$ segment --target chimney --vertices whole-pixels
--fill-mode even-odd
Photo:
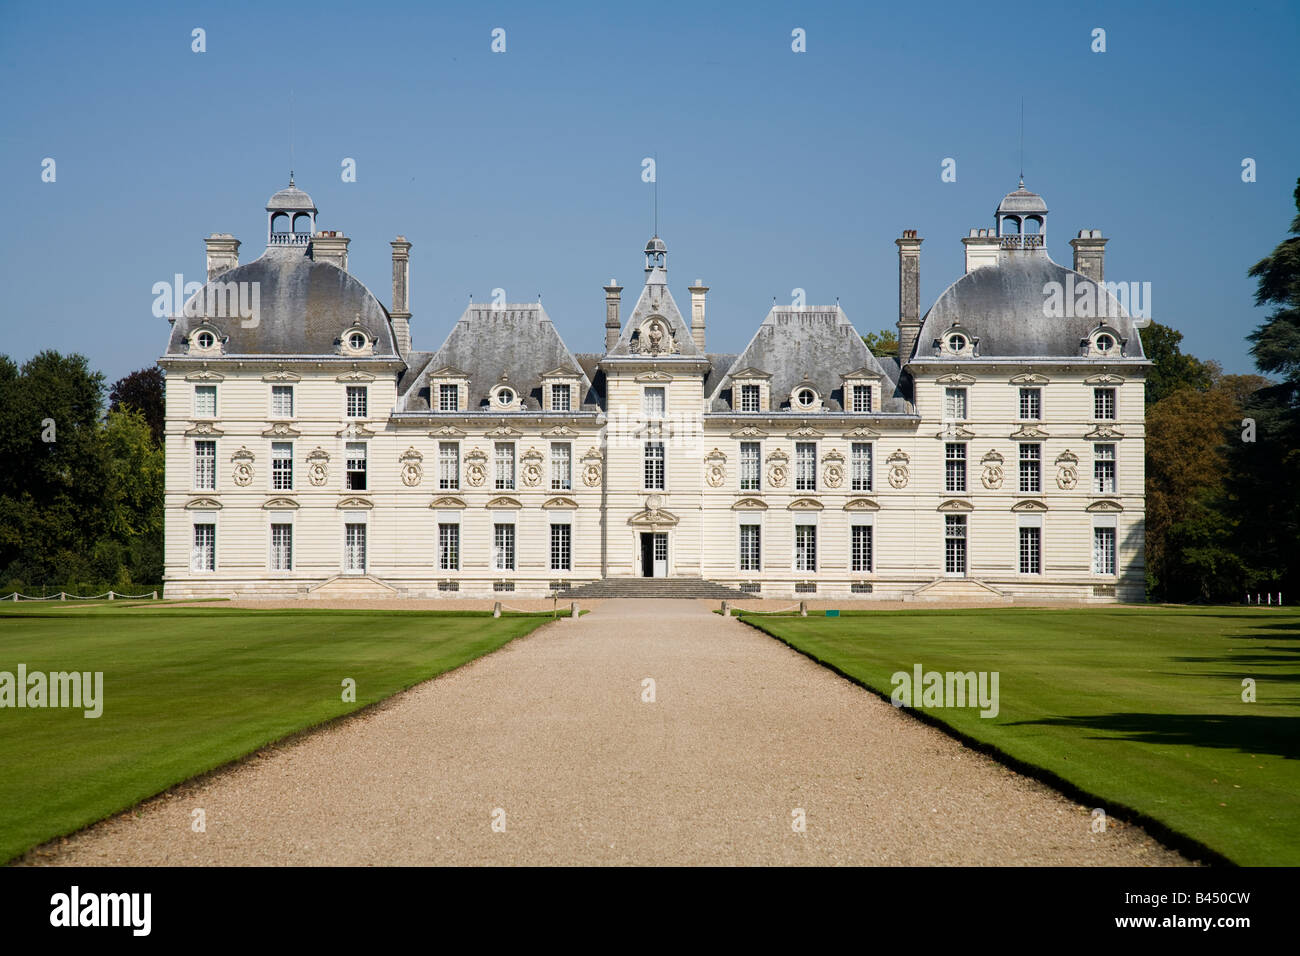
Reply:
[[[238,253],[240,242],[230,234],[214,234],[206,239],[207,279],[211,281],[222,274],[238,266]]]
[[[919,258],[922,239],[918,238],[915,229],[904,230],[901,238],[895,240],[899,253],[899,318],[898,322],[899,364],[904,365],[909,360],[920,330],[919,295]]]
[[[691,297],[691,325],[692,337],[697,348],[703,353],[705,346],[705,297],[710,288],[703,285],[702,279],[697,279],[695,285],[688,287]]]
[[[981,229],[971,228],[969,236],[962,239],[965,250],[965,269],[967,273],[986,266],[996,266],[999,262],[1001,242],[994,229]]]
[[[410,330],[411,313],[409,309],[409,251],[412,244],[400,235],[390,243],[392,250],[392,267],[393,289],[390,316],[397,341],[398,353],[404,356],[412,350],[412,340]]]
[[[616,284],[616,280],[611,278],[609,285],[604,287],[606,301],[605,342],[606,353],[611,351],[617,343],[621,333],[620,305],[622,288]]]
[[[319,231],[312,236],[310,254],[314,261],[332,264],[343,271],[347,272],[347,251],[350,240],[338,231]]]
[[[1102,237],[1101,231],[1096,229],[1081,229],[1076,238],[1069,241],[1074,251],[1074,270],[1099,283],[1104,282],[1104,248],[1108,240]]]

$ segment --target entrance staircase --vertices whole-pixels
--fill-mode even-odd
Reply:
[[[1012,603],[1011,599],[1005,593],[989,584],[970,578],[958,578],[940,577],[903,596],[904,601],[943,601],[966,602]]]
[[[754,595],[700,578],[682,577],[653,578],[649,577],[617,577],[604,579],[575,587],[559,593],[561,599],[584,599],[640,598],[734,600],[752,599]]]

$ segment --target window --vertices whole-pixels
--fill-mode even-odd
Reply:
[[[216,490],[216,441],[196,441],[194,448],[194,488],[202,490]]]
[[[191,569],[195,571],[215,571],[215,524],[209,523],[193,525],[193,547],[191,561]]]
[[[272,442],[272,490],[292,490],[293,486],[292,442]]]
[[[551,490],[569,490],[572,486],[572,478],[571,463],[572,455],[570,443],[551,443]]]
[[[759,491],[761,486],[760,442],[742,442],[740,446],[740,490],[745,491]]]
[[[213,385],[199,385],[194,388],[194,416],[198,418],[215,418],[217,414],[217,387]]]
[[[508,523],[496,523],[494,527],[493,552],[493,568],[498,571],[515,570],[515,525]]]
[[[869,525],[854,525],[851,529],[851,570],[857,572],[869,572],[873,570],[873,527]]]
[[[873,491],[872,468],[873,447],[870,442],[853,442],[851,448],[851,491]]]
[[[809,443],[801,442],[796,444],[796,490],[805,491],[811,491],[816,490],[816,443]]]
[[[1116,446],[1112,444],[1095,444],[1094,449],[1094,484],[1095,492],[1101,494],[1117,494],[1116,455]]]
[[[349,335],[348,341],[349,347],[354,350],[360,350],[366,347],[366,339],[365,335],[359,332],[354,332]]]
[[[273,385],[272,389],[271,402],[272,417],[283,419],[293,418],[294,412],[294,390],[292,385]]]
[[[495,474],[494,487],[498,490],[512,490],[515,486],[515,448],[513,443],[507,442],[496,442],[494,448]]]
[[[666,389],[661,386],[650,386],[645,388],[643,395],[643,408],[645,419],[656,419],[663,418],[666,412]]]
[[[967,416],[967,389],[963,387],[947,387],[945,391],[945,401],[944,412],[946,420],[965,420]]]
[[[292,571],[292,539],[293,525],[288,523],[276,523],[271,525],[271,539],[270,566],[271,570]]]
[[[1019,570],[1021,574],[1041,574],[1041,529],[1037,527],[1020,527],[1019,532]]]
[[[363,523],[346,523],[345,528],[345,570],[349,572],[365,572],[367,555],[366,548],[367,526]]]
[[[459,488],[459,445],[454,442],[439,442],[439,490],[455,490]]]
[[[799,390],[796,396],[797,404],[805,408],[810,407],[816,402],[816,394],[810,389],[805,388]]]
[[[1114,575],[1116,570],[1116,527],[1095,527],[1093,535],[1093,570],[1094,574]]]
[[[215,344],[215,338],[211,332],[205,331],[200,331],[195,340],[199,348],[204,349],[211,349]]]
[[[512,389],[506,388],[502,388],[497,391],[496,399],[499,405],[505,407],[509,406],[515,401],[515,395]]]
[[[760,387],[756,384],[742,384],[740,391],[740,411],[745,412],[760,412]]]
[[[571,571],[572,564],[571,541],[571,524],[551,524],[551,535],[550,569],[554,571]]]
[[[346,446],[346,476],[345,487],[349,490],[366,490],[367,474],[367,453],[366,442],[348,442]]]
[[[1041,388],[1019,388],[1019,419],[1024,420],[1041,420],[1042,416],[1041,393]]]
[[[452,412],[459,411],[459,386],[452,384],[443,384],[439,386],[439,399],[438,410],[442,412]]]
[[[816,544],[817,529],[816,525],[795,525],[795,569],[801,571],[816,572]]]
[[[854,385],[852,388],[852,411],[856,413],[868,413],[872,412],[871,386],[867,385]]]
[[[439,523],[438,551],[439,569],[446,571],[460,570],[460,525],[456,523]]]
[[[1101,420],[1114,420],[1116,416],[1116,393],[1114,388],[1094,388],[1094,418]]]
[[[966,515],[945,515],[945,571],[949,574],[965,574],[967,569],[967,545],[966,534],[967,530]]]
[[[945,491],[963,493],[967,490],[967,447],[965,443],[946,443],[945,448]]]
[[[1035,443],[1020,443],[1019,448],[1019,489],[1021,493],[1041,493],[1041,444]]]
[[[960,352],[966,348],[967,344],[967,340],[965,336],[960,334],[953,334],[947,337],[947,346],[950,351],[955,353]]]
[[[571,386],[566,384],[553,384],[551,387],[551,411],[562,411],[566,412],[571,411]]]
[[[368,415],[367,386],[346,386],[346,415],[350,418],[364,418]]]
[[[739,565],[741,571],[761,571],[761,526],[756,524],[743,524],[739,526],[740,532]]]
[[[1110,352],[1113,348],[1115,344],[1114,338],[1108,334],[1099,334],[1094,340],[1097,351],[1104,354]]]
[[[665,490],[665,448],[663,442],[646,442],[644,448],[644,472],[645,488],[651,490]]]

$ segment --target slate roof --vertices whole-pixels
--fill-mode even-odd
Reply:
[[[269,248],[260,258],[225,272],[212,281],[222,283],[256,283],[259,299],[256,325],[237,316],[207,318],[179,316],[173,324],[166,355],[187,355],[189,333],[203,323],[217,328],[225,338],[224,355],[337,355],[341,334],[357,321],[373,337],[375,357],[399,358],[387,310],[362,282],[331,263],[315,261],[307,255],[307,246]],[[200,302],[210,301],[210,282],[190,302],[202,295]]]
[[[979,268],[964,275],[945,290],[924,317],[911,359],[938,357],[941,353],[935,343],[956,321],[978,340],[977,357],[1042,358],[1080,358],[1080,344],[1102,320],[1096,317],[1052,317],[1044,314],[1047,297],[1043,286],[1054,281],[1068,290],[1067,279],[1072,276],[1075,289],[1092,284],[1100,301],[1106,301],[1111,315],[1104,320],[1126,340],[1122,357],[1129,359],[1144,359],[1143,348],[1133,322],[1114,297],[1087,277],[1052,261],[1044,252],[1004,252],[998,265]]]
[[[319,212],[308,193],[292,185],[278,191],[269,199],[266,207],[267,211],[288,210]]]
[[[1018,189],[1008,194],[1002,199],[995,213],[1002,214],[1022,215],[1029,214],[1046,214],[1049,210],[1042,196],[1025,189],[1022,179]]]
[[[625,321],[618,341],[608,354],[612,357],[633,357],[641,353],[634,351],[634,343],[644,347],[644,343],[638,343],[641,327],[652,315],[666,320],[676,351],[670,354],[655,353],[656,359],[690,358],[697,359],[705,357],[695,344],[689,326],[683,318],[667,285],[666,269],[656,268],[649,273],[640,296],[629,318]]]

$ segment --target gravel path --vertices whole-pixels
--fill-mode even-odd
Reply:
[[[1090,833],[1088,809],[1001,767],[751,628],[710,613],[712,602],[609,601],[579,620],[562,620],[448,675],[414,688],[379,707],[161,796],[142,807],[33,852],[25,862],[87,865],[294,864],[1024,864],[1173,865],[1187,862],[1138,828],[1111,823],[1103,834]],[[206,833],[191,832],[191,809],[206,810]],[[655,702],[642,702],[644,677],[655,680]],[[792,810],[806,814],[806,831],[794,832]],[[491,827],[496,808],[504,812],[504,833]]]

